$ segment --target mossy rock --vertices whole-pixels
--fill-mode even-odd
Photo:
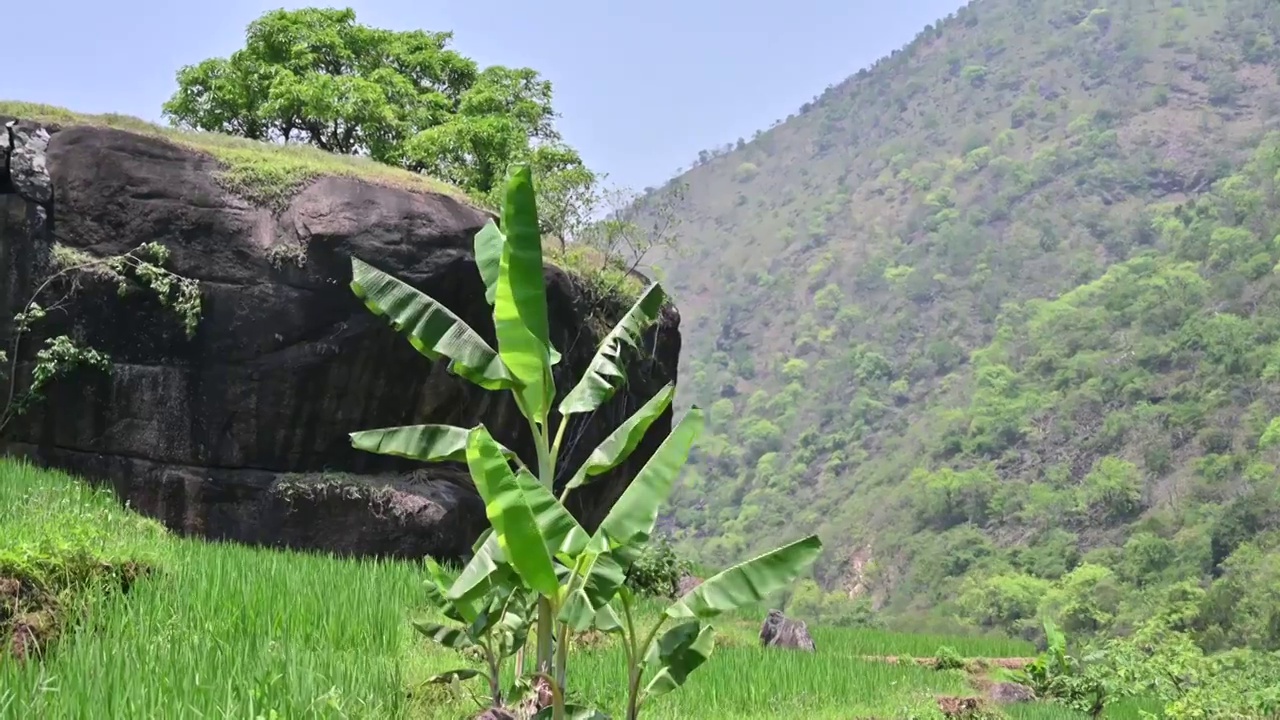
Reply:
[[[64,126],[83,125],[106,127],[163,139],[215,158],[223,167],[218,179],[227,190],[261,207],[280,207],[291,197],[316,178],[327,176],[350,176],[374,183],[421,192],[443,193],[474,203],[479,202],[460,189],[426,176],[361,157],[333,154],[308,145],[268,143],[216,133],[180,130],[161,126],[136,117],[113,113],[96,115],[78,113],[56,106],[25,102],[0,100],[0,114],[34,122]]]

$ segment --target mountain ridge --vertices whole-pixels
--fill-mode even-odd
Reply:
[[[1128,541],[1138,524],[1169,510],[1149,489],[1192,485],[1207,451],[1186,452],[1166,423],[1170,401],[1189,383],[1181,365],[1214,355],[1193,342],[1144,372],[1143,388],[1164,419],[1133,420],[1130,405],[1104,403],[1092,412],[1103,425],[1127,418],[1141,428],[1117,444],[1094,447],[1092,425],[1074,435],[1033,434],[1038,423],[1052,426],[1091,380],[1129,371],[1100,369],[1054,382],[1021,365],[1026,357],[996,363],[1000,334],[1030,333],[1023,316],[1064,311],[1062,304],[1108,295],[1117,266],[1141,283],[1195,267],[1208,288],[1200,313],[1229,312],[1260,327],[1253,339],[1271,341],[1260,312],[1273,298],[1274,228],[1265,206],[1232,218],[1213,208],[1239,200],[1246,185],[1263,183],[1280,90],[1276,68],[1280,10],[1259,0],[1122,0],[1110,3],[979,0],[923,31],[907,47],[833,87],[782,124],[714,153],[676,180],[687,188],[680,209],[686,256],[656,259],[679,300],[688,333],[684,361],[689,384],[682,400],[710,408],[710,428],[665,525],[700,559],[717,564],[755,551],[757,539],[820,528],[832,549],[817,574],[828,587],[864,585],[878,605],[905,611],[944,607],[969,577],[998,577],[1006,565],[1040,580],[1056,581],[1084,564],[1080,558]],[[1134,466],[1143,494],[1139,517],[1067,526],[1000,515],[914,531],[926,486],[960,488],[986,471],[996,486],[1073,492]],[[1254,393],[1253,400],[1229,399],[1221,408],[1200,394],[1200,429],[1223,412],[1244,457],[1242,414],[1280,412],[1259,376],[1224,379],[1226,394]],[[1223,268],[1179,238],[1198,212],[1216,216],[1204,240],[1240,229]],[[958,552],[948,543],[967,531],[988,565],[952,573],[921,569],[921,558]],[[1052,554],[1063,570],[1037,576],[1014,556],[1021,549]],[[1140,445],[1163,433],[1170,446],[1170,467],[1147,467]],[[1000,395],[1009,378],[1048,394],[1030,399]],[[1122,319],[1112,312],[1080,348],[1091,348]],[[1173,512],[1183,519],[1227,506],[1224,499]],[[1008,400],[1006,429],[988,414]],[[1068,451],[1042,452],[1050,437]],[[1137,261],[1154,253],[1156,268]]]

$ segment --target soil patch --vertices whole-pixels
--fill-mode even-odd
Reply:
[[[35,583],[7,575],[0,577],[0,652],[6,653],[19,660],[24,660],[39,653],[52,638],[56,624],[56,600],[51,594],[41,591]]]
[[[988,717],[985,701],[981,698],[975,697],[939,696],[935,699],[939,709],[946,718],[970,720],[977,720]]]
[[[992,670],[1021,670],[1035,658],[971,658],[966,660],[964,669],[970,686],[982,694],[980,698],[940,697],[939,707],[947,717],[983,717],[981,709],[967,709],[970,701],[984,700],[991,704],[1000,705],[1027,702],[1035,699],[1034,693],[1030,688],[1017,683],[994,679],[990,674]],[[928,657],[893,656],[863,656],[862,660],[895,664],[915,664],[919,666],[934,668],[937,664],[936,658]],[[948,715],[948,708],[957,712],[978,713],[967,715]]]
[[[42,582],[28,575],[20,574],[8,568],[0,568],[0,652],[21,661],[40,657],[51,648],[63,630],[76,620],[73,609],[86,607],[93,602],[93,595],[115,592],[127,593],[139,577],[151,573],[151,568],[134,562],[113,563],[97,562],[83,568],[76,581],[59,585]]]
[[[1011,670],[1020,670],[1035,660],[1035,658],[974,658],[966,660],[966,670],[972,673],[982,672],[992,668],[999,668]],[[895,664],[903,664],[912,663],[926,667],[935,667],[938,659],[931,657],[890,656],[862,656],[863,661],[880,662]]]

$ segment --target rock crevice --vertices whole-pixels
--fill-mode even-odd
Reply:
[[[448,195],[423,193],[351,177],[320,177],[278,208],[259,208],[221,187],[215,159],[165,140],[103,127],[51,126],[0,118],[7,131],[0,185],[0,340],[9,345],[12,317],[47,272],[54,242],[94,255],[121,253],[151,241],[170,249],[169,269],[201,282],[203,317],[192,339],[167,310],[145,295],[118,297],[114,284],[86,278],[66,312],[53,314],[23,341],[19,356],[26,367],[43,337],[69,333],[112,356],[112,372],[78,374],[49,388],[46,402],[8,428],[3,448],[111,485],[126,500],[175,529],[208,537],[349,553],[452,558],[464,555],[488,521],[463,466],[423,466],[350,449],[348,432],[414,423],[482,424],[531,463],[535,461],[529,432],[508,394],[480,390],[429,361],[364,308],[349,289],[351,255],[357,256],[431,294],[494,343],[492,320],[470,246],[489,215]],[[678,314],[672,309],[641,343],[650,352],[630,354],[628,383],[610,403],[566,433],[579,438],[562,465],[574,470],[606,434],[675,376],[680,344]],[[546,275],[553,341],[565,358],[556,371],[557,389],[565,393],[584,370],[599,340],[587,319],[603,309],[590,307],[579,279],[550,266]],[[668,411],[627,464],[573,497],[570,509],[593,528],[671,428]]]

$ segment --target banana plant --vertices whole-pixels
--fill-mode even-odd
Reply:
[[[493,313],[497,350],[451,311],[426,294],[353,256],[351,288],[372,312],[383,317],[427,359],[447,362],[449,371],[488,390],[509,391],[530,428],[536,459],[532,466],[495,440],[484,426],[467,428],[439,425],[402,426],[351,433],[355,448],[430,462],[465,460],[492,527],[473,546],[474,554],[444,595],[462,613],[478,615],[492,591],[515,582],[536,596],[536,673],[550,684],[553,700],[550,718],[565,719],[568,633],[592,626],[623,634],[632,642],[634,668],[645,658],[657,674],[645,691],[650,696],[680,685],[697,653],[709,653],[711,634],[701,623],[718,612],[764,599],[758,588],[781,588],[812,561],[820,544],[815,536],[721,574],[726,578],[667,613],[682,622],[656,642],[651,633],[643,643],[618,613],[617,602],[626,572],[651,534],[659,511],[703,426],[702,411],[693,407],[670,432],[593,534],[588,535],[563,505],[569,495],[627,460],[653,423],[670,407],[676,388],[665,386],[602,441],[555,496],[554,484],[569,416],[594,412],[614,395],[626,376],[621,364],[625,346],[637,347],[641,334],[656,322],[668,298],[657,282],[648,286],[601,343],[580,380],[557,402],[552,369],[562,358],[550,341],[541,245],[532,177],[527,167],[515,166],[506,181],[500,227],[491,221],[475,236],[475,259]]]
[[[625,573],[653,534],[660,508],[671,493],[677,474],[702,423],[702,413],[695,408],[685,415],[637,475],[595,531],[589,536],[556,498],[524,470],[513,471],[502,457],[501,448],[482,426],[472,431],[467,450],[468,465],[487,506],[499,547],[519,576],[553,597],[553,607],[561,608],[552,689],[555,709],[562,708],[567,666],[568,632],[596,628],[621,635],[627,661],[628,703],[626,720],[636,720],[645,701],[682,687],[689,674],[708,659],[714,646],[714,628],[709,621],[723,613],[760,602],[788,585],[817,558],[822,545],[815,534],[724,570],[677,599],[650,628],[639,627],[634,611],[634,597],[624,584]],[[677,622],[661,636],[657,635],[669,621]]]
[[[428,601],[433,608],[456,625],[427,621],[416,621],[412,624],[417,631],[435,643],[458,652],[464,656],[479,655],[485,665],[485,670],[465,667],[434,675],[427,679],[427,683],[451,683],[479,677],[488,682],[490,707],[499,707],[512,704],[523,690],[518,683],[504,694],[501,683],[501,674],[505,661],[524,647],[529,633],[534,607],[532,596],[523,588],[514,584],[494,584],[486,595],[482,607],[463,605],[450,601],[446,596],[450,580],[434,560],[427,559],[428,578],[426,584]]]
[[[433,361],[446,361],[451,372],[489,390],[510,392],[530,428],[536,457],[535,467],[528,467],[506,447],[500,453],[548,489],[552,487],[570,415],[593,412],[613,396],[625,375],[620,365],[624,345],[637,346],[641,334],[657,320],[667,297],[657,283],[649,285],[603,341],[580,381],[560,400],[557,422],[553,430],[552,405],[556,392],[552,370],[561,357],[550,341],[541,245],[533,183],[529,168],[517,165],[507,177],[501,214],[502,230],[491,220],[475,237],[475,261],[493,311],[497,350],[438,300],[353,256],[351,289],[375,315],[382,316],[423,355]],[[546,565],[539,566],[540,575],[528,575],[535,569],[506,563],[498,540],[510,534],[489,534],[477,543],[475,555],[451,591],[452,600],[475,605],[493,583],[493,574],[504,567],[515,569],[526,584],[538,592],[537,631],[537,668],[544,673],[552,672],[554,618],[558,614]],[[351,442],[357,449],[433,462],[464,460],[470,429],[430,424],[377,429],[351,433]],[[673,388],[643,406],[606,439],[564,489],[566,493],[627,460],[649,427],[669,407]]]
[[[627,587],[620,588],[618,594],[623,613],[623,624],[618,630],[622,635],[628,667],[628,689],[627,720],[636,720],[644,703],[651,698],[671,692],[684,684],[688,676],[708,659],[714,647],[714,627],[709,621],[719,615],[760,601],[789,584],[816,559],[821,550],[821,542],[815,534],[730,568],[701,583],[674,602],[645,633],[637,626],[633,610],[635,600]],[[659,637],[658,632],[671,620],[678,622]]]

